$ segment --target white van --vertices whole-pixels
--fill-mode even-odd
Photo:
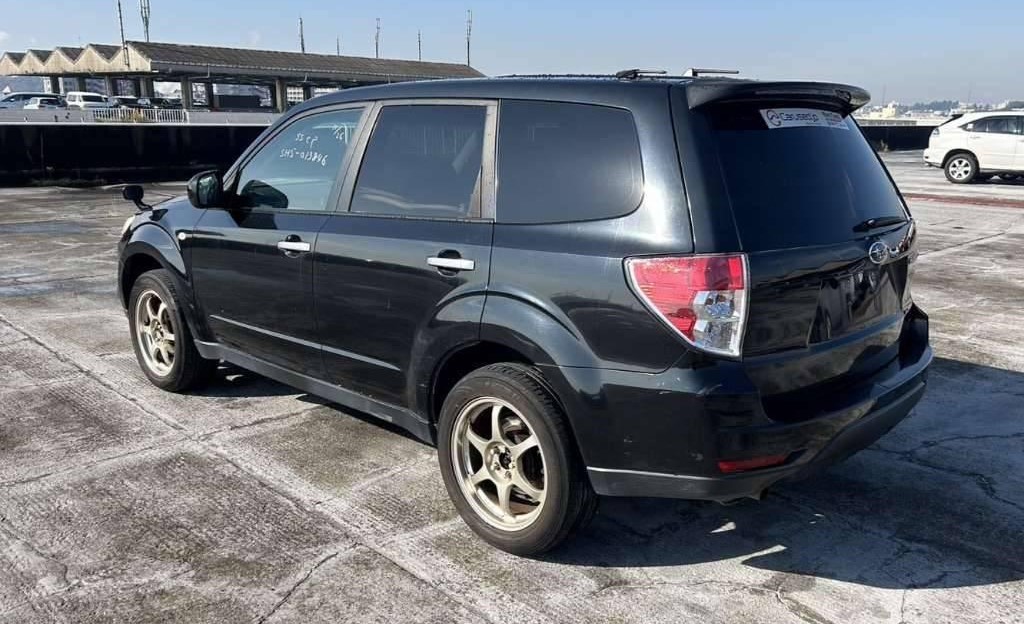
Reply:
[[[1024,110],[970,113],[945,123],[933,131],[927,148],[924,153],[924,160],[929,165],[943,168],[948,181],[960,184],[986,180],[998,174],[1002,179],[1013,180],[1024,176]]]
[[[66,100],[68,108],[88,109],[101,108],[111,108],[112,106],[107,98],[101,94],[90,92],[85,92],[73,91],[66,94]]]

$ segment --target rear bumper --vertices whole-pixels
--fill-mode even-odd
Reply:
[[[816,440],[825,440],[820,447],[795,451],[800,454],[784,466],[735,475],[707,476],[682,475],[637,471],[595,468],[587,468],[592,485],[599,494],[611,496],[638,496],[680,498],[725,501],[746,497],[759,498],[766,489],[781,481],[802,478],[844,459],[873,443],[907,416],[923,395],[926,384],[927,371],[923,370],[891,393],[895,396],[882,406],[868,409],[861,405],[849,412],[863,412],[831,438],[827,437],[838,423],[848,423],[850,414],[836,414],[817,419],[794,430],[767,433],[765,446],[777,446],[779,436],[788,437],[798,444],[803,440],[811,444]],[[755,440],[750,440],[754,449],[761,445]]]
[[[899,356],[881,371],[826,400],[792,408],[813,415],[804,419],[798,412],[784,421],[768,417],[755,386],[750,381],[741,362],[673,368],[657,375],[586,369],[559,369],[546,375],[567,409],[592,485],[598,494],[613,496],[650,496],[724,501],[744,497],[759,497],[764,490],[780,481],[801,478],[843,459],[872,443],[905,418],[924,394],[932,352],[928,344],[928,317],[914,307],[903,322]],[[751,459],[772,456],[786,456],[783,465],[727,475],[719,470],[718,461]]]
[[[940,167],[942,166],[942,155],[941,150],[929,148],[924,151],[923,159],[925,163],[931,166]]]

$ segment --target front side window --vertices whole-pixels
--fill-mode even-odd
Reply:
[[[351,211],[357,213],[437,218],[462,218],[479,216],[480,212],[483,144],[487,107],[479,105],[390,105],[382,108],[364,155],[352,198]]]
[[[498,166],[497,219],[507,223],[545,223],[601,219],[624,215],[636,209],[644,192],[640,145],[632,115],[628,110],[595,105],[532,101],[502,101],[498,137]]]
[[[327,202],[345,156],[354,137],[356,127],[362,114],[362,109],[347,109],[311,115],[295,121],[262,147],[259,151],[241,170],[236,188],[238,207],[320,211],[328,208]]]

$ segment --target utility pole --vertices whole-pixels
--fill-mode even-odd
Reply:
[[[472,64],[470,61],[472,25],[473,22],[472,11],[471,9],[467,11],[466,38],[466,62],[467,66]]]
[[[151,13],[150,0],[140,0],[140,10],[144,33],[145,42],[150,42],[150,19]]]
[[[341,56],[340,45],[340,36],[336,38],[336,52],[337,56]]]
[[[378,58],[380,57],[380,38],[381,30],[380,19],[379,16],[376,20],[375,46],[375,57]]]
[[[422,43],[421,30],[417,31],[418,54],[418,60],[422,62]]]
[[[299,18],[299,35],[300,49],[302,53],[306,52],[304,37],[304,31],[303,20],[301,16]]]
[[[117,0],[117,5],[121,42],[126,66],[130,67],[130,63],[128,53],[128,48],[125,36],[123,14],[121,0]]]

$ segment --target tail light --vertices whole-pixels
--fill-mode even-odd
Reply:
[[[940,131],[938,127],[934,128],[931,134],[932,137],[938,136],[940,135]]]
[[[626,271],[632,288],[649,309],[691,345],[709,353],[739,357],[746,324],[749,276],[745,254],[701,255],[682,257],[658,257],[630,258],[626,260]]]

